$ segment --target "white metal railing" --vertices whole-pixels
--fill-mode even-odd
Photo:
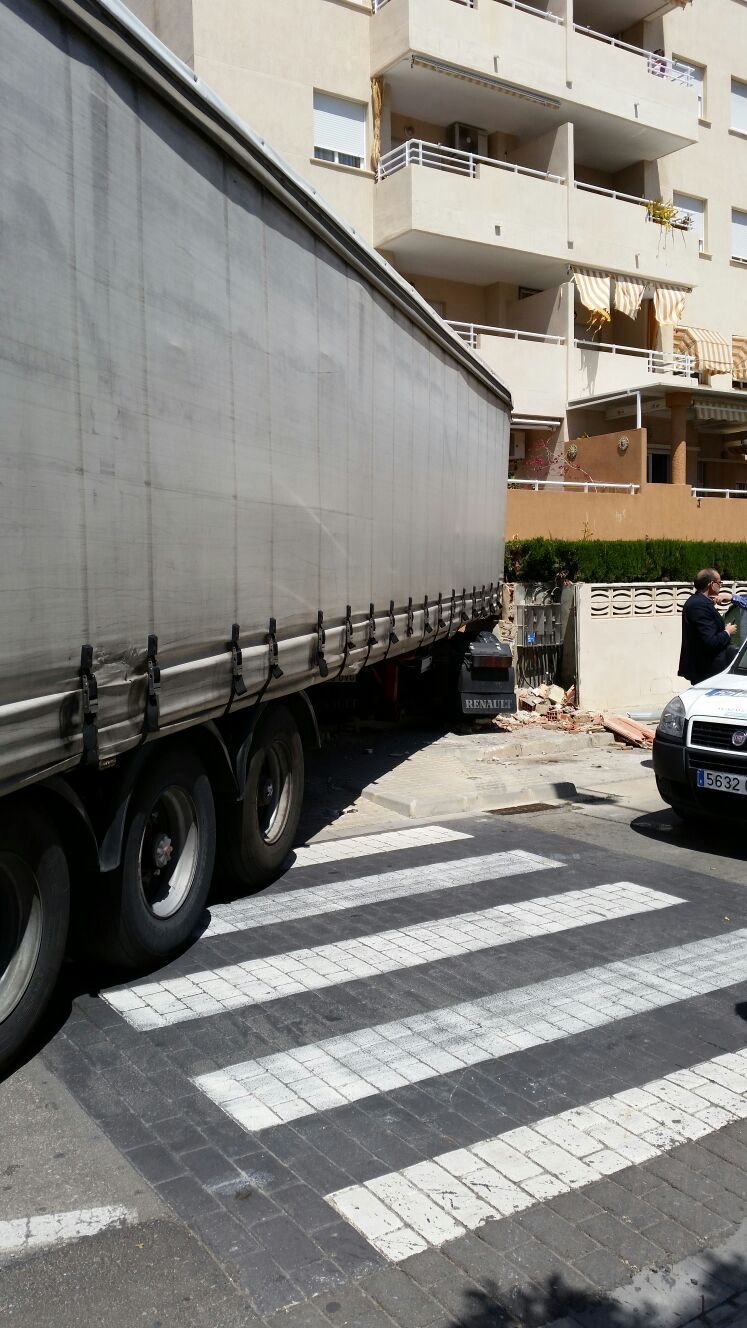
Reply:
[[[590,340],[577,339],[573,341],[575,347],[584,350],[600,351],[614,355],[631,355],[646,359],[646,369],[648,373],[670,373],[674,375],[691,376],[696,372],[695,357],[677,352],[667,352],[620,345]]]
[[[599,186],[578,180],[573,180],[574,187],[582,191],[589,192],[606,197],[640,206],[647,210],[647,219],[656,223],[657,218],[648,211],[652,200]],[[668,224],[676,228],[689,231],[691,227],[691,219],[693,214],[684,209],[678,209],[673,212]]]
[[[548,488],[555,488],[575,490],[580,490],[585,493],[603,491],[613,491],[634,494],[639,491],[640,486],[636,484],[613,483],[586,481],[579,481],[509,478],[508,486],[527,488],[536,491]]]
[[[565,338],[561,336],[531,332],[517,329],[511,329],[447,320],[452,328],[472,349],[476,349],[478,336],[486,335],[565,346]]]
[[[565,184],[565,178],[551,173],[522,166],[517,164],[435,144],[421,140],[411,139],[382,156],[378,166],[377,177],[379,181],[409,166],[423,166],[475,178],[481,165],[560,184]]]
[[[498,0],[498,2],[507,6],[529,14],[535,17],[549,21],[561,26],[564,25],[564,19],[557,15],[540,10],[529,4],[523,2],[523,0]]]
[[[692,487],[692,496],[696,498],[707,497],[738,498],[747,499],[747,489],[716,489],[712,488]]]
[[[689,87],[693,85],[693,72],[691,67],[683,62],[671,59],[652,51],[632,45],[620,39],[598,31],[584,25],[574,24],[574,30],[578,33],[600,41],[638,56],[646,58],[649,73],[680,85]]]
[[[384,7],[390,0],[371,0],[373,13],[376,13]],[[473,9],[476,8],[477,0],[454,0],[454,2]]]

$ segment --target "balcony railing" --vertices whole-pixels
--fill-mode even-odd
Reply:
[[[520,0],[497,0],[502,4],[529,14],[535,17],[549,21],[561,26],[564,25],[564,19],[557,15],[540,10]]]
[[[646,59],[649,73],[686,87],[693,86],[693,69],[683,62],[669,59],[654,52],[630,44],[584,25],[574,24],[574,30],[578,33]]]
[[[565,345],[565,338],[561,336],[537,333],[516,329],[510,329],[448,320],[451,327],[472,349],[476,349],[479,335],[486,335],[558,345]]]
[[[576,189],[632,204],[637,205],[647,210],[647,220],[683,231],[688,231],[692,229],[692,220],[693,214],[684,209],[676,209],[666,222],[660,220],[655,211],[652,200],[637,196],[629,195],[623,192],[609,189],[574,179],[573,184]]]
[[[373,13],[376,13],[384,7],[390,0],[371,0]],[[475,9],[477,0],[453,0],[453,2],[458,3],[466,7]]]
[[[692,496],[696,498],[718,497],[719,498],[736,498],[747,499],[747,489],[719,489],[696,487],[692,487]]]
[[[553,183],[564,184],[566,178],[551,173],[526,167],[509,162],[442,146],[421,140],[411,139],[382,156],[378,166],[377,177],[379,181],[409,166],[423,166],[473,178],[477,176],[479,166],[484,166],[545,180]]]
[[[626,346],[589,340],[575,339],[574,346],[579,349],[605,352],[614,355],[635,356],[645,360],[646,372],[650,374],[669,374],[689,377],[697,372],[695,357],[686,354]]]
[[[627,484],[585,481],[550,480],[544,479],[527,479],[509,478],[507,486],[529,489],[536,491],[554,488],[564,490],[581,491],[585,493],[607,491],[628,493],[632,495],[639,491],[640,486],[636,484]]]

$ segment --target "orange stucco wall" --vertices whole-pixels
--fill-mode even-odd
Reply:
[[[690,485],[643,485],[640,492],[634,495],[605,492],[509,490],[507,497],[506,538],[546,537],[577,540],[582,538],[631,540],[661,538],[747,542],[747,499],[693,498]]]

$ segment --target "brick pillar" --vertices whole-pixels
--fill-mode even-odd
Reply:
[[[683,393],[669,393],[666,398],[666,403],[671,413],[670,451],[671,459],[671,484],[686,484],[686,454],[687,414],[692,398]]]

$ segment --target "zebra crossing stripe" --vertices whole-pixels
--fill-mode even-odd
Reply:
[[[642,1085],[541,1120],[530,1127],[520,1127],[466,1148],[449,1151],[429,1160],[326,1195],[327,1202],[389,1260],[396,1262],[474,1230],[488,1220],[496,1220],[658,1156],[677,1145],[698,1140],[728,1124],[747,1119],[747,1051],[725,1054]]]
[[[207,937],[295,920],[399,898],[449,889],[486,880],[496,880],[562,866],[561,862],[520,850],[515,850],[443,863],[404,869],[343,881],[256,897],[213,907],[210,912],[211,921],[201,935]]]
[[[619,1019],[689,999],[747,980],[747,933],[746,929],[723,936],[697,941],[407,1018],[243,1063],[197,1077],[194,1082],[231,1117],[249,1131],[257,1131],[349,1103],[613,1023]]]
[[[0,1221],[0,1261],[35,1250],[69,1242],[94,1235],[103,1230],[135,1225],[139,1221],[137,1211],[119,1205],[39,1215]]]
[[[619,882],[467,913],[307,949],[300,950],[105,993],[104,999],[138,1030],[146,1031],[368,977],[409,968],[578,927],[683,903],[680,898],[625,882]]]
[[[292,868],[305,867],[378,854],[465,840],[473,838],[469,833],[439,826],[417,826],[392,831],[324,841],[295,849]]]

